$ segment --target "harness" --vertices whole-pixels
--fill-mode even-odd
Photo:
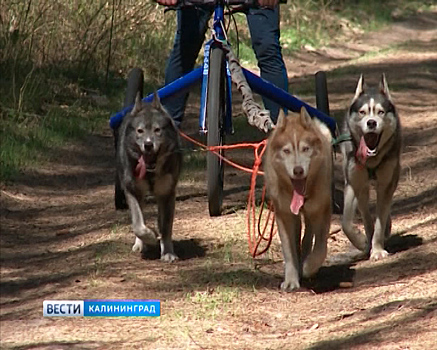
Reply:
[[[330,145],[335,146],[343,142],[348,141],[352,141],[352,138],[350,134],[342,134],[337,137],[338,138],[333,138]]]
[[[370,180],[376,180],[376,171],[378,168],[380,164],[373,168],[370,167],[365,164],[362,164],[356,156],[354,156],[357,164],[357,167],[362,168],[360,169],[366,168],[367,172],[368,172],[368,176]],[[350,134],[342,134],[335,138],[331,141],[332,146],[336,146],[343,142],[349,141],[353,141],[353,140]]]

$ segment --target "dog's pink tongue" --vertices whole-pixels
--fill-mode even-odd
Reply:
[[[142,179],[145,177],[146,171],[146,164],[145,164],[143,156],[142,155],[139,159],[135,169],[135,176],[140,179]]]
[[[368,154],[367,149],[368,149],[365,141],[363,135],[360,140],[360,142],[356,155],[361,164],[365,164]]]
[[[290,209],[293,214],[298,215],[301,207],[303,206],[304,202],[304,197],[301,193],[300,195],[295,189],[293,192],[292,202],[291,200],[291,202]]]

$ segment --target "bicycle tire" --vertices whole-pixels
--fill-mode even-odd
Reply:
[[[330,112],[329,105],[329,101],[328,94],[326,72],[320,71],[315,74],[316,99],[316,105],[317,109],[329,116]],[[336,194],[335,186],[334,171],[334,166],[332,169],[332,180],[331,184],[332,202],[332,209],[334,214],[342,214],[342,209],[341,204],[337,203],[335,194]]]
[[[127,84],[123,108],[130,106],[135,103],[135,101],[138,91],[142,99],[143,95],[144,77],[143,71],[139,68],[134,68],[128,73]],[[128,209],[128,205],[126,201],[125,195],[122,189],[120,180],[116,173],[114,194],[115,208],[118,210],[124,210]],[[118,128],[114,132],[114,137],[115,147],[117,150],[118,136]]]
[[[207,119],[207,146],[220,146],[224,144],[224,132],[223,127],[225,112],[226,100],[226,82],[225,55],[222,49],[217,47],[212,47],[210,53],[208,78],[206,115]],[[208,152],[207,157],[207,189],[209,212],[210,216],[221,216],[223,197],[224,173],[224,161],[212,152]],[[220,149],[219,154],[223,156],[224,152]]]
[[[326,73],[323,71],[318,71],[315,75],[316,100],[316,106],[318,110],[329,116],[330,112],[329,107],[329,102],[328,95],[327,82]]]

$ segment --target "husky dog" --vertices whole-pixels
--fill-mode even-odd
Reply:
[[[377,260],[385,258],[388,254],[384,247],[385,240],[391,234],[391,222],[390,213],[393,194],[397,186],[400,173],[401,135],[401,127],[397,112],[390,95],[385,75],[382,75],[379,87],[371,89],[364,84],[364,79],[361,74],[356,90],[355,95],[350,106],[341,131],[351,135],[351,141],[342,143],[343,165],[345,177],[344,208],[342,226],[344,232],[355,247],[370,255],[370,260]],[[369,187],[372,182],[375,186],[377,196],[376,211],[376,221],[374,225],[369,209]],[[353,220],[357,207],[361,213],[364,223],[365,237],[358,229],[353,226]]]
[[[299,115],[285,116],[283,112],[280,113],[276,127],[269,137],[264,165],[266,186],[269,196],[272,199],[281,242],[285,265],[285,279],[281,286],[282,291],[290,291],[300,287],[300,276],[309,277],[317,272],[326,257],[327,251],[327,238],[329,230],[332,209],[331,204],[332,158],[331,139],[331,134],[327,126],[318,120],[311,118],[304,107]],[[301,242],[301,214],[305,224],[305,234]]]
[[[138,93],[133,110],[126,115],[118,131],[119,139],[117,145],[117,173],[131,213],[132,225],[136,239],[132,249],[135,253],[143,251],[143,245],[149,237],[155,236],[160,240],[161,254],[161,259],[172,262],[177,259],[173,248],[172,233],[175,205],[175,190],[180,172],[182,160],[178,131],[172,119],[161,104],[157,93],[151,103],[143,103]],[[148,192],[155,196],[158,207],[158,236],[152,230],[145,226],[142,210],[143,199]]]

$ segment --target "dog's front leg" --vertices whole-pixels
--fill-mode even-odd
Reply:
[[[366,236],[364,235],[354,226],[353,221],[357,207],[358,201],[356,197],[353,189],[351,185],[347,183],[344,190],[344,207],[342,221],[342,227],[343,231],[348,238],[354,246],[358,249],[365,252],[368,246]]]
[[[392,201],[394,193],[397,187],[400,171],[400,165],[397,158],[392,158],[383,163],[378,169],[376,176],[377,180],[376,189],[377,196],[376,213],[375,232],[372,241],[371,253],[370,258],[373,260],[379,260],[388,256],[388,252],[384,248],[385,240],[390,236],[391,230],[391,219],[390,214]]]
[[[301,247],[301,259],[303,263],[311,253],[313,246],[314,233],[311,229],[310,225],[305,218],[305,233],[302,240]]]
[[[374,232],[374,224],[369,208],[369,199],[370,191],[368,183],[364,183],[358,190],[359,191],[357,196],[358,208],[361,214],[364,226],[366,237],[366,242],[365,253],[369,255],[371,248],[371,243]]]
[[[144,247],[143,241],[147,238],[153,236],[153,232],[145,226],[141,207],[137,199],[134,195],[127,191],[125,191],[126,198],[131,214],[132,226],[135,236],[136,234],[136,239],[132,249],[133,252],[142,252]]]
[[[308,278],[315,274],[323,263],[327,254],[327,237],[329,233],[330,221],[331,217],[329,203],[328,204],[328,208],[321,212],[316,213],[309,218],[306,218],[305,223],[305,231],[304,242],[307,235],[308,235],[312,238],[314,235],[314,246],[307,258],[303,258],[303,266],[302,271],[303,277]]]
[[[276,220],[278,227],[285,264],[285,277],[284,281],[281,285],[281,290],[288,292],[300,288],[299,276],[300,268],[300,240],[301,224],[300,217],[290,213],[278,212],[276,214]]]
[[[158,224],[160,236],[161,260],[172,262],[178,259],[177,255],[174,252],[172,237],[172,232],[174,216],[175,208],[175,193],[171,194],[157,197],[158,209]]]
[[[390,254],[384,249],[385,235],[386,226],[390,210],[390,206],[384,207],[378,203],[377,208],[377,215],[375,225],[375,231],[372,240],[372,245],[370,253],[370,259],[375,261],[383,259]]]
[[[391,221],[390,214],[393,195],[396,188],[396,183],[386,184],[377,183],[377,199],[376,212],[375,231],[372,240],[372,244],[370,256],[370,260],[381,260],[388,256],[389,254],[384,248],[385,239],[389,237],[391,229]]]

